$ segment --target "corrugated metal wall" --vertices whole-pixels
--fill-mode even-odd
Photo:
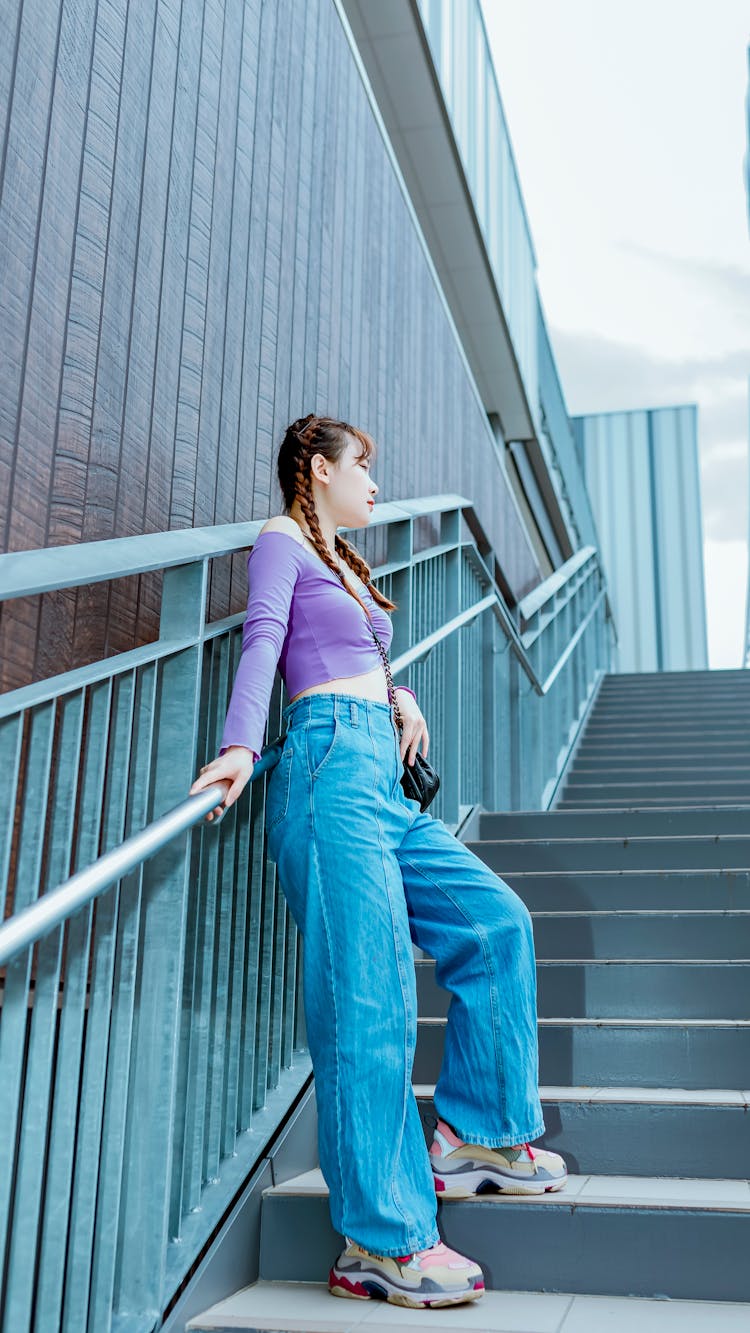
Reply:
[[[708,668],[707,642],[696,408],[692,404],[648,410],[586,415],[574,419],[577,438],[584,455],[586,479],[598,530],[619,640],[618,667],[623,672]]]
[[[330,1],[140,0],[126,5],[100,0],[6,0],[0,58],[0,305],[4,344],[0,370],[0,514],[4,551],[264,516],[279,509],[272,460],[287,421],[311,410],[341,416],[369,429],[381,444],[380,499],[459,489],[476,501],[517,596],[537,583],[538,571],[493,452],[489,426],[467,374],[335,8]],[[149,578],[6,606],[0,628],[1,686],[8,688],[126,648],[156,635],[159,580]],[[244,559],[214,570],[210,615],[240,610],[244,602]]]

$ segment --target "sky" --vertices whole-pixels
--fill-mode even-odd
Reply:
[[[709,653],[711,668],[741,667],[748,571],[748,377],[750,373],[750,241],[744,173],[750,4],[743,0],[480,0],[538,262],[537,281],[569,414],[697,402]]]

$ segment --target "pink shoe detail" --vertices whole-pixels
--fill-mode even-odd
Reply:
[[[464,1141],[442,1120],[438,1119],[437,1128],[444,1137],[454,1148],[462,1145]]]
[[[448,1248],[443,1241],[426,1250],[417,1252],[414,1257],[419,1259],[419,1267],[423,1269],[433,1266],[447,1267],[451,1269],[459,1269],[469,1267],[470,1261]]]

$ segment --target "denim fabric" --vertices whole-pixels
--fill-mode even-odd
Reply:
[[[331,1219],[337,1230],[375,1253],[392,1256],[427,1248],[438,1240],[436,1194],[411,1078],[417,1031],[417,1005],[413,942],[436,960],[436,981],[451,992],[441,1074],[435,1090],[435,1109],[465,1141],[497,1148],[535,1139],[544,1131],[538,1088],[535,963],[531,919],[520,898],[438,819],[406,798],[402,790],[398,735],[389,704],[332,693],[303,696],[286,708],[287,739],[266,791],[268,848],[278,867],[281,886],[304,940],[303,987],[307,1034],[316,1082],[321,1168],[329,1189]]]

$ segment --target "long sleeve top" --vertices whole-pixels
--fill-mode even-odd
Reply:
[[[249,748],[257,761],[261,749],[277,664],[290,698],[312,685],[369,671],[382,663],[370,629],[370,623],[387,651],[394,632],[389,614],[379,606],[367,588],[362,595],[370,610],[371,620],[324,562],[290,533],[271,529],[260,534],[248,557],[248,606],[242,634],[242,651],[226,717],[219,754],[234,744]]]

